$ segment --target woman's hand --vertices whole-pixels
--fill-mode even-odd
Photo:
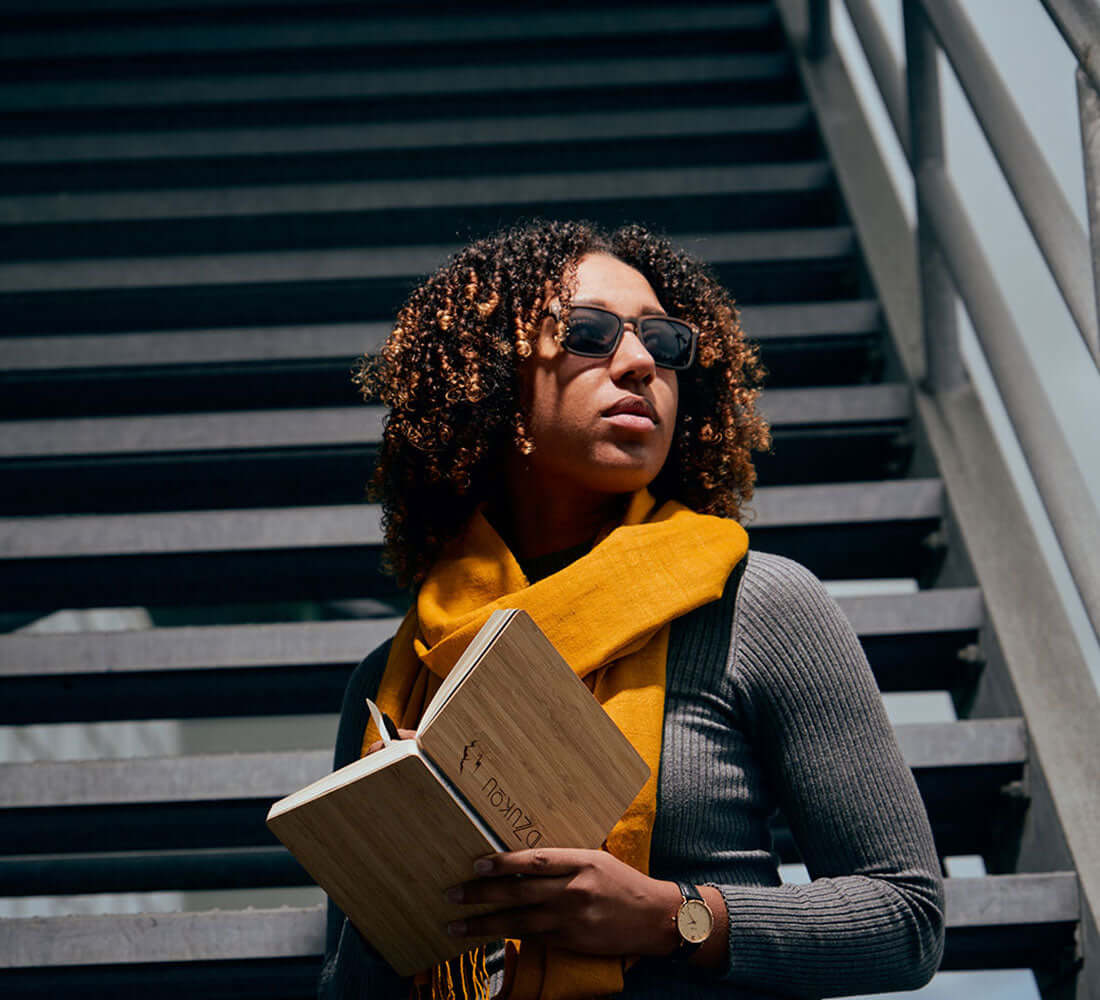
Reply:
[[[481,877],[449,889],[446,896],[453,902],[498,904],[502,911],[457,921],[447,927],[455,936],[537,938],[553,946],[589,954],[612,955],[670,955],[680,940],[673,921],[683,899],[675,883],[651,879],[603,850],[538,848],[488,856],[475,862],[475,870]]]
[[[413,739],[416,737],[416,730],[398,729],[398,734],[397,738],[402,740]],[[376,740],[368,747],[363,756],[369,755],[381,749],[384,745],[383,740]]]

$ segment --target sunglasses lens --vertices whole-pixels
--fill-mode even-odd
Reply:
[[[601,310],[581,308],[574,308],[569,315],[563,345],[570,352],[584,356],[603,357],[610,355],[617,344],[619,329],[619,320],[614,314]]]
[[[649,317],[641,321],[641,338],[644,345],[659,366],[677,369],[687,368],[692,361],[694,336],[692,329],[681,321],[659,317]]]
[[[562,347],[575,354],[591,357],[607,357],[613,353],[620,339],[621,323],[617,314],[598,308],[577,307],[570,312]],[[690,326],[683,321],[650,315],[639,320],[640,338],[658,366],[675,369],[685,369],[691,365],[694,351],[694,334]]]

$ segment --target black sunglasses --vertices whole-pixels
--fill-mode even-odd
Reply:
[[[688,323],[660,315],[649,315],[638,317],[622,317],[604,308],[586,306],[571,308],[566,318],[564,335],[561,341],[563,348],[571,353],[586,357],[610,357],[617,349],[627,322],[633,325],[640,340],[658,366],[675,370],[684,370],[691,366],[695,355],[696,333]]]

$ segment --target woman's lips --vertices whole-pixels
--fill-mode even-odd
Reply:
[[[631,396],[621,399],[602,412],[602,416],[614,424],[625,429],[640,430],[648,430],[654,427],[658,422],[655,410],[648,401],[640,397]]]

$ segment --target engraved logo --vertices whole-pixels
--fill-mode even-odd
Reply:
[[[464,770],[467,763],[473,760],[473,772],[476,772],[481,767],[482,759],[482,755],[480,750],[476,750],[478,744],[478,740],[474,739],[463,748],[463,754],[459,764],[460,773],[464,773]]]

